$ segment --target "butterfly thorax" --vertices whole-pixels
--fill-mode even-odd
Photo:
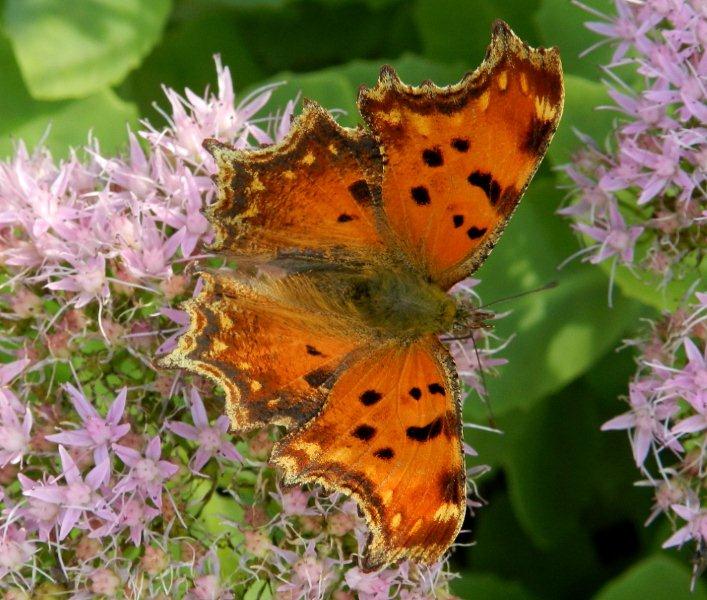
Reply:
[[[439,333],[449,330],[454,323],[457,310],[456,302],[438,286],[413,273],[383,270],[352,278],[348,286],[347,293],[350,301],[369,326],[388,336],[400,339],[414,338],[431,333]]]

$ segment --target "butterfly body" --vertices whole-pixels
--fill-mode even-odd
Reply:
[[[234,257],[239,264],[274,266],[280,275],[205,273],[203,290],[185,305],[191,324],[162,365],[184,368],[215,380],[226,392],[226,411],[236,432],[274,424],[287,427],[270,460],[283,471],[286,483],[317,483],[355,498],[371,529],[361,566],[369,570],[403,558],[429,563],[437,561],[459,533],[466,509],[465,465],[462,450],[461,385],[451,356],[438,337],[443,332],[463,333],[486,325],[489,314],[448,294],[453,285],[476,270],[495,245],[540,162],[560,119],[564,95],[560,59],[555,49],[532,49],[519,40],[505,23],[496,22],[484,64],[454,85],[441,88],[427,81],[418,87],[404,85],[390,67],[383,68],[376,86],[360,91],[358,105],[367,128],[344,129],[323,109],[310,101],[282,143],[248,153],[211,139],[204,142],[218,165],[218,198],[206,212],[216,234],[212,250]]]
[[[386,337],[396,339],[414,339],[427,334],[441,333],[450,329],[458,312],[454,300],[435,284],[426,282],[422,276],[410,271],[390,271],[382,270],[374,271],[368,276],[355,277],[349,289],[351,301],[361,315],[361,319],[374,329],[379,331]]]

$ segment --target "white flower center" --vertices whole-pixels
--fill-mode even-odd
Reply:
[[[92,490],[88,485],[82,482],[77,482],[70,484],[66,487],[65,492],[66,504],[73,506],[85,506],[91,501],[92,495]]]
[[[104,419],[91,417],[86,424],[86,429],[93,440],[96,444],[101,445],[111,440],[111,432],[110,428]]]
[[[34,498],[29,498],[29,508],[28,510],[32,517],[38,521],[49,522],[53,521],[56,517],[59,511],[59,505],[53,504]]]
[[[214,427],[210,427],[200,431],[199,436],[199,442],[200,446],[209,451],[214,452],[220,448],[221,444],[221,431]]]
[[[143,458],[135,465],[134,470],[136,478],[145,483],[149,483],[158,479],[159,477],[159,471],[155,461],[147,458]]]

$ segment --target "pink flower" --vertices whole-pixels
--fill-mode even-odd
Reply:
[[[68,446],[81,447],[93,450],[95,465],[107,459],[109,445],[121,439],[131,429],[128,423],[120,424],[125,408],[127,388],[122,388],[115,398],[108,411],[107,415],[104,419],[80,391],[70,384],[66,384],[65,388],[69,395],[72,403],[85,427],[46,436],[47,440]]]
[[[123,248],[120,252],[122,258],[129,271],[138,277],[151,278],[172,276],[171,264],[171,259],[180,246],[184,232],[182,231],[169,235],[159,229],[154,219],[144,215],[140,224],[140,238],[137,249]]]
[[[117,513],[114,521],[107,522],[101,529],[95,531],[94,535],[102,537],[115,533],[118,533],[124,529],[128,528],[130,532],[130,539],[135,546],[139,546],[144,533],[148,530],[150,522],[161,514],[160,510],[150,506],[141,498],[137,494],[129,497],[122,495],[119,500],[113,503],[112,507]]]
[[[130,469],[128,475],[119,481],[114,489],[116,494],[123,494],[135,491],[150,498],[158,508],[162,506],[162,500],[161,496],[165,481],[171,477],[178,471],[179,467],[171,462],[160,460],[161,450],[161,441],[159,436],[155,436],[148,443],[145,450],[144,456],[139,452],[131,448],[117,444],[113,444],[113,450]]]
[[[71,269],[63,268],[55,275],[59,275],[63,270],[63,275],[58,280],[45,284],[49,290],[63,290],[77,293],[72,300],[77,308],[81,308],[93,300],[105,301],[109,295],[109,290],[106,272],[106,263],[103,255],[78,258],[67,256],[66,261],[73,265]]]
[[[612,256],[617,256],[623,263],[632,264],[635,241],[645,229],[639,226],[627,227],[626,223],[615,204],[609,204],[609,220],[604,227],[595,227],[577,223],[573,228],[601,243],[595,255],[590,258],[590,262],[596,264]]]
[[[686,399],[696,411],[702,415],[707,409],[707,345],[702,353],[691,339],[685,338],[683,344],[688,361],[681,371],[677,372],[666,380],[663,387],[667,390]]]
[[[391,597],[390,594],[391,587],[396,578],[396,572],[388,569],[370,573],[364,573],[357,567],[353,567],[346,572],[345,577],[346,583],[350,589],[356,591],[360,600],[386,600]]]
[[[652,444],[656,441],[677,451],[681,450],[681,445],[671,436],[666,431],[665,421],[679,410],[673,402],[665,401],[656,401],[649,397],[650,389],[657,384],[652,381],[641,381],[643,382],[631,384],[629,398],[631,407],[630,411],[614,418],[602,425],[601,431],[629,429],[633,430],[632,444],[634,457],[637,467],[643,465]]]
[[[29,407],[26,407],[22,424],[19,420],[15,411],[9,404],[0,398],[0,467],[3,467],[9,463],[15,464],[21,461],[23,457],[28,451],[31,438],[30,433],[32,425],[32,416]]]
[[[57,505],[60,509],[57,515],[57,524],[61,527],[57,538],[62,541],[75,526],[88,527],[87,521],[89,516],[94,515],[104,519],[112,520],[114,516],[107,506],[105,499],[101,496],[99,489],[102,483],[108,476],[110,466],[107,458],[93,468],[84,479],[81,476],[78,468],[64,447],[59,445],[59,451],[62,467],[62,473],[67,485],[59,485],[55,483],[45,484],[37,484],[33,487],[24,489],[24,495],[51,504]],[[83,516],[84,522],[79,523]]]
[[[7,574],[19,571],[24,565],[28,563],[37,550],[33,542],[28,540],[26,530],[18,527],[14,524],[10,524],[0,530],[0,579],[4,578]]]
[[[18,515],[24,519],[25,526],[31,531],[36,531],[39,539],[43,541],[47,541],[57,522],[61,508],[57,503],[47,502],[38,498],[27,496],[27,505],[19,508],[17,511]],[[18,473],[18,478],[23,492],[34,489],[38,483],[30,479],[22,473]],[[47,485],[45,481],[42,485]]]
[[[675,504],[670,508],[679,516],[688,523],[678,530],[667,540],[663,544],[663,548],[665,548],[682,545],[689,540],[694,540],[701,544],[707,543],[707,511],[685,505]]]
[[[220,415],[213,426],[209,424],[209,420],[202,400],[197,389],[193,386],[190,391],[191,403],[191,413],[194,426],[181,422],[171,421],[166,424],[167,428],[180,437],[197,442],[198,447],[190,462],[190,467],[194,472],[199,472],[211,457],[218,457],[223,459],[241,462],[243,458],[230,441],[228,433],[229,427],[229,418],[225,415]]]

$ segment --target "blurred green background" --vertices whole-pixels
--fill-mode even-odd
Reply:
[[[623,281],[611,308],[607,308],[607,275],[599,268],[574,262],[559,272],[556,266],[580,247],[568,227],[555,213],[563,198],[557,167],[567,161],[578,144],[573,127],[603,140],[616,113],[594,109],[607,101],[599,67],[612,53],[604,46],[581,60],[578,54],[598,39],[582,25],[589,15],[568,0],[4,0],[0,48],[0,155],[9,156],[16,138],[35,145],[51,122],[48,144],[56,156],[66,156],[69,146],[82,146],[91,129],[105,153],[119,151],[126,142],[126,122],[135,128],[142,117],[161,127],[163,120],[153,103],[165,105],[161,83],[182,91],[186,85],[198,93],[215,82],[213,54],[220,53],[241,95],[267,82],[285,81],[271,105],[273,110],[300,92],[328,107],[344,109],[343,124],[356,124],[355,96],[360,83],[372,84],[382,63],[392,63],[410,84],[429,78],[439,83],[453,82],[481,61],[493,19],[502,18],[531,45],[559,46],[566,72],[566,114],[545,161],[498,248],[480,272],[482,296],[489,302],[557,279],[559,287],[498,306],[514,311],[497,325],[500,338],[515,337],[501,355],[510,361],[489,384],[493,411],[503,436],[469,429],[466,440],[480,452],[480,460],[495,468],[481,480],[479,491],[488,504],[466,523],[472,532],[463,539],[476,544],[456,550],[452,563],[463,576],[454,587],[459,597],[521,600],[535,598],[662,599],[707,598],[703,587],[689,595],[689,556],[659,550],[669,531],[665,522],[643,528],[651,503],[649,490],[632,485],[637,476],[625,435],[599,433],[600,424],[623,409],[616,397],[625,392],[633,367],[631,352],[614,350],[637,329],[638,320],[671,300],[635,290]],[[476,397],[470,397],[465,408],[468,418],[485,423],[488,416]],[[609,0],[597,0],[593,5],[611,12]]]

